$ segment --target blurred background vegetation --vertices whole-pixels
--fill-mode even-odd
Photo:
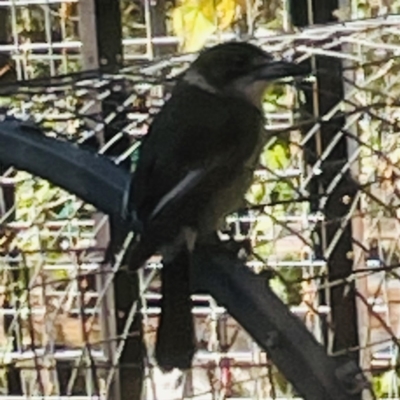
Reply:
[[[290,1],[278,0],[120,0],[125,48],[125,63],[129,65],[135,62],[173,53],[198,52],[212,36],[230,33],[245,37],[260,33],[272,35],[292,31],[288,10]],[[81,69],[79,38],[79,2],[61,2],[43,5],[16,6],[13,13],[7,7],[0,8],[0,44],[11,46],[11,51],[0,52],[0,83],[6,83],[17,79],[30,79],[73,72]],[[279,172],[292,168],[301,168],[303,160],[296,144],[299,140],[299,132],[293,132],[289,135],[281,135],[274,140],[262,156],[261,162],[267,173],[256,177],[255,182],[248,195],[249,202],[256,204],[283,203],[266,208],[272,219],[259,221],[253,228],[254,232],[262,231],[282,216],[294,214],[302,206],[285,205],[284,201],[294,197],[293,187],[298,185],[297,178],[279,179]],[[40,179],[29,180],[24,172],[17,172],[16,217],[21,222],[40,221],[44,230],[46,220],[80,219],[88,216],[88,210],[76,208],[76,198]],[[340,20],[359,19],[400,12],[400,0],[351,0],[348,8],[336,10],[335,16]],[[297,305],[301,303],[301,269],[284,268],[280,270],[280,275],[271,281],[271,285],[288,304]],[[276,86],[266,97],[265,110],[268,115],[289,113],[298,100],[293,89]],[[73,246],[85,236],[85,228],[67,231],[63,237],[44,243],[35,243],[28,233],[20,248],[26,252],[39,248],[57,251],[64,246]],[[381,138],[382,122],[373,121],[373,126],[367,121],[361,128],[374,149],[384,150],[388,144]],[[394,76],[383,75],[374,82],[365,102],[371,104],[381,101],[382,90]],[[146,44],[138,44],[134,39],[164,36],[171,37],[169,46],[153,46]],[[375,379],[377,397],[387,396],[386,382],[393,377],[386,373]],[[267,237],[257,241],[257,252],[263,257],[269,256],[272,248]],[[373,152],[364,149],[364,171],[366,176],[374,163]],[[393,94],[400,94],[400,82],[396,77],[394,82],[390,82]],[[387,176],[388,168],[381,168],[376,174]],[[48,104],[43,104],[43,109],[37,108],[30,111],[39,113],[48,108]],[[11,98],[7,105],[18,103],[18,95]],[[394,163],[400,160],[400,153],[392,153]],[[287,259],[296,259],[299,255],[293,254]],[[54,44],[49,49],[45,43]],[[37,44],[36,48],[28,45]],[[396,68],[400,73],[400,65]]]

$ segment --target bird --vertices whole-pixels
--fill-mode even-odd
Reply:
[[[297,76],[304,73],[297,64],[284,60],[277,60],[259,47],[247,42],[234,41],[222,43],[203,50],[178,79],[169,97],[153,120],[140,146],[137,164],[132,179],[129,197],[129,205],[140,223],[141,229],[129,253],[129,269],[134,271],[143,266],[150,257],[157,253],[162,255],[161,284],[161,314],[156,334],[155,357],[160,370],[169,371],[175,368],[183,370],[190,368],[195,353],[196,345],[192,308],[190,280],[190,268],[193,250],[201,243],[207,243],[223,225],[226,216],[242,207],[245,194],[252,182],[253,174],[268,136],[264,128],[263,97],[269,84],[284,77]]]

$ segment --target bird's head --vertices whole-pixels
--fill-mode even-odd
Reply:
[[[304,75],[304,70],[296,64],[282,60],[278,61],[274,60],[272,56],[256,46],[249,43],[241,42],[227,42],[229,43],[220,44],[211,48],[204,50],[185,73],[184,80],[188,83],[199,87],[207,91],[231,96],[242,97],[260,108],[263,95],[269,83],[282,78],[291,76]]]

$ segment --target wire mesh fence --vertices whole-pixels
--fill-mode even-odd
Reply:
[[[332,319],[330,289],[337,286],[344,288],[343,297],[354,292],[357,299],[359,344],[347,352],[361,351],[362,368],[375,377],[385,371],[383,379],[372,378],[377,396],[398,397],[397,365],[399,328],[398,229],[398,125],[399,117],[397,72],[400,43],[400,16],[393,15],[302,29],[294,33],[279,34],[257,30],[254,41],[274,55],[312,64],[312,74],[301,84],[275,88],[267,97],[265,104],[266,128],[276,133],[267,145],[244,211],[229,218],[225,235],[251,242],[250,268],[266,276],[266,280],[330,353],[337,354],[334,344],[338,320]],[[146,358],[145,398],[215,398],[260,398],[297,396],[296,392],[276,370],[267,356],[209,295],[194,296],[198,349],[191,372],[183,375],[175,371],[166,378],[156,368],[153,360],[154,334],[159,308],[158,258],[153,258],[140,274],[142,301],[125,308],[124,327],[118,333],[115,318],[118,310],[112,282],[118,267],[102,263],[107,240],[107,218],[74,196],[35,176],[4,166],[0,182],[3,189],[0,201],[1,301],[1,342],[2,354],[1,395],[80,398],[103,396],[119,397],[121,388],[113,384],[126,338],[135,334],[130,328],[137,311],[142,312],[147,352]],[[177,45],[178,39],[168,36],[153,37],[148,28],[155,20],[145,11],[137,31],[125,31],[126,60],[133,63],[114,74],[95,72],[4,85],[0,89],[3,114],[36,122],[46,135],[90,147],[93,139],[99,152],[109,155],[116,164],[134,163],[140,140],[178,75],[195,55],[169,56],[164,54],[162,60],[148,61],[157,53],[154,46]],[[80,67],[79,2],[16,2],[0,2],[1,9],[11,21],[6,32],[12,42],[0,46],[0,51],[12,55],[17,78],[47,77],[74,71]],[[344,96],[322,114],[303,109],[310,96],[318,97],[317,79],[331,80],[335,71],[313,65],[314,57],[343,62]],[[344,255],[354,266],[353,273],[343,278],[329,279],[330,256],[342,240],[350,241],[352,250]],[[347,173],[358,190],[339,199],[347,208],[344,216],[332,218],[325,207]],[[322,127],[341,118],[345,121],[326,146],[320,146]],[[331,157],[345,137],[349,151],[348,158],[331,162]],[[17,21],[27,21],[25,13],[40,14],[41,25],[34,29]],[[324,179],[330,168],[336,175],[314,193],[311,184]],[[106,129],[112,129],[113,136],[102,141]],[[36,29],[41,33],[37,38],[25,33]],[[120,141],[125,141],[122,152],[115,151]],[[115,94],[124,100],[115,107]],[[228,40],[236,35],[226,33],[221,39]],[[352,228],[350,237],[346,236],[349,223]],[[108,105],[113,111],[103,113]]]

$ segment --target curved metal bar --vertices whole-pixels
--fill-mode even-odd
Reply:
[[[367,384],[355,361],[345,357],[339,360],[328,356],[323,348],[301,322],[273,292],[262,278],[256,275],[232,255],[216,247],[208,248],[203,247],[196,250],[193,265],[193,274],[194,290],[210,293],[219,304],[223,305],[251,336],[269,355],[272,360],[303,397],[309,400],[354,400],[359,398],[359,393]],[[34,126],[12,120],[6,120],[0,123],[0,161],[44,178],[78,196],[83,200],[92,204],[103,212],[121,218],[124,211],[124,197],[131,178],[127,172],[119,168],[107,158],[81,149],[74,144],[46,137]]]
[[[41,177],[76,195],[84,201],[93,205],[104,213],[114,216],[119,216],[123,207],[124,193],[128,190],[131,178],[130,174],[117,166],[108,158],[83,149],[72,143],[51,138],[44,135],[41,130],[32,124],[18,121],[14,119],[7,119],[0,123],[0,159],[3,164],[7,164]]]
[[[231,253],[225,252],[220,249],[203,247],[196,250],[193,265],[193,279],[195,291],[205,291],[215,298],[216,302],[225,307],[258,344],[262,349],[266,351],[275,364],[301,395],[308,400],[351,400],[359,399],[359,392],[367,386],[360,369],[355,361],[347,357],[339,358],[328,357],[324,348],[307,329],[298,317],[291,313],[289,309],[276,295],[268,285],[266,279],[255,274]]]

